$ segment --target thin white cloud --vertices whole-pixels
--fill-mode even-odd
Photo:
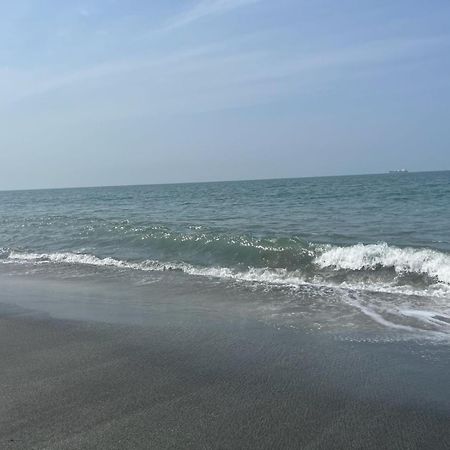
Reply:
[[[201,0],[188,10],[175,17],[169,21],[163,26],[162,30],[167,31],[176,29],[190,24],[199,20],[207,17],[221,15],[242,7],[260,2],[262,0]]]
[[[0,89],[0,99],[9,92],[11,101],[21,100],[38,95],[43,95],[64,88],[95,80],[99,80],[118,75],[125,75],[128,73],[144,70],[159,69],[161,71],[165,68],[174,65],[178,67],[183,62],[200,59],[213,52],[216,46],[207,45],[186,51],[164,56],[152,58],[141,58],[117,60],[96,65],[64,74],[51,76],[48,72],[27,73],[0,68],[0,87],[5,86],[5,90]]]
[[[301,52],[284,57],[267,49],[241,50],[236,43],[229,48],[225,45],[211,44],[170,54],[115,60],[64,74],[38,73],[26,73],[9,70],[0,70],[0,99],[4,108],[9,104],[28,99],[32,105],[34,96],[51,96],[52,92],[60,91],[60,95],[71,97],[74,89],[83,92],[84,86],[89,89],[98,89],[103,92],[102,86],[117,86],[109,96],[114,98],[123,93],[125,103],[129,92],[133,91],[134,80],[138,80],[143,89],[141,95],[153,99],[151,108],[177,111],[181,109],[219,109],[226,105],[238,105],[257,104],[287,92],[296,93],[306,82],[309,87],[320,86],[322,77],[331,82],[350,74],[357,68],[372,67],[376,66],[389,68],[393,64],[401,64],[415,59],[442,45],[449,46],[449,37],[414,39],[393,39],[367,42],[345,48],[327,49],[312,53]],[[174,104],[174,98],[179,98],[179,104]]]

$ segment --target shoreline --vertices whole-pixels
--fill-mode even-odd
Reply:
[[[73,290],[77,282],[56,284],[46,279],[47,294],[41,294],[38,282],[31,277],[19,277],[15,286],[9,288],[8,305],[0,304],[0,333],[2,344],[0,351],[2,390],[0,439],[4,448],[121,448],[343,448],[444,448],[450,444],[450,391],[447,378],[449,362],[438,356],[449,354],[446,346],[408,342],[377,344],[337,342],[328,336],[306,333],[301,330],[278,329],[257,321],[247,314],[233,312],[226,316],[200,308],[184,298],[171,307],[165,299],[155,302],[150,310],[141,309],[142,323],[127,320],[123,303],[115,314],[114,284],[105,282],[93,285],[79,282],[79,292]],[[76,308],[83,309],[86,317],[92,312],[97,321],[73,320]],[[111,299],[107,307],[94,313],[96,300],[101,297]],[[29,308],[24,307],[26,295],[34,296]],[[56,315],[49,312],[57,303],[62,305]]]

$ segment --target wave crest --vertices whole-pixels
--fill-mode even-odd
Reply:
[[[82,253],[63,252],[47,253],[30,253],[11,251],[3,261],[8,262],[39,264],[52,263],[105,267],[145,271],[179,271],[190,275],[211,277],[239,281],[243,281],[293,287],[303,286],[307,284],[370,291],[426,296],[448,296],[450,289],[450,255],[428,249],[396,248],[383,244],[366,245],[360,244],[348,247],[316,246],[313,264],[307,263],[293,270],[286,267],[270,267],[236,266],[232,267],[221,265],[202,266],[185,262],[166,262],[158,260],[131,261]],[[427,277],[427,280],[414,283],[409,280],[397,280],[399,274],[412,274]],[[395,272],[386,273],[386,268]]]
[[[319,255],[315,258],[314,262],[320,269],[331,268],[338,270],[347,270],[354,271],[369,270],[373,271],[379,268],[389,268],[394,270],[398,274],[414,274],[425,275],[441,283],[450,284],[450,255],[429,249],[424,249],[402,248],[392,247],[385,243],[366,245],[360,244],[347,247],[337,247],[329,246]]]

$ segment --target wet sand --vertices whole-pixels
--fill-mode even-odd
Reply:
[[[342,342],[327,336],[304,333],[300,330],[278,329],[244,316],[220,317],[196,310],[196,315],[189,314],[189,305],[184,304],[185,314],[172,319],[172,310],[166,309],[156,316],[154,309],[148,319],[139,324],[57,318],[37,306],[58,298],[73,302],[74,284],[56,283],[52,289],[46,280],[47,298],[42,298],[42,282],[32,281],[11,283],[2,280],[8,304],[0,304],[0,449],[148,449],[185,448],[200,449],[271,448],[340,449],[444,449],[450,447],[450,405],[448,375],[448,351],[445,346],[414,343],[385,343]],[[76,295],[94,298],[98,288],[85,288]],[[24,308],[23,299],[28,295],[33,296],[33,308]],[[115,289],[105,284],[101,289],[106,298]]]

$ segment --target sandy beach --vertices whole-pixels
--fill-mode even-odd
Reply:
[[[150,448],[258,448],[359,449],[363,448],[444,449],[450,445],[450,403],[447,360],[438,356],[444,347],[411,342],[378,344],[359,342],[343,342],[323,336],[269,326],[244,315],[220,317],[205,310],[203,314],[183,297],[184,313],[176,318],[169,307],[155,306],[150,311],[134,310],[131,301],[128,315],[124,314],[124,306],[113,300],[121,294],[112,282],[83,283],[74,297],[77,280],[70,283],[32,277],[2,277],[3,300],[0,311],[1,448],[65,449],[86,448],[123,449]],[[75,297],[79,301],[76,311],[95,316],[95,321],[74,317],[71,307]],[[95,309],[95,297],[114,299],[103,308],[104,321],[100,320],[102,308]]]

